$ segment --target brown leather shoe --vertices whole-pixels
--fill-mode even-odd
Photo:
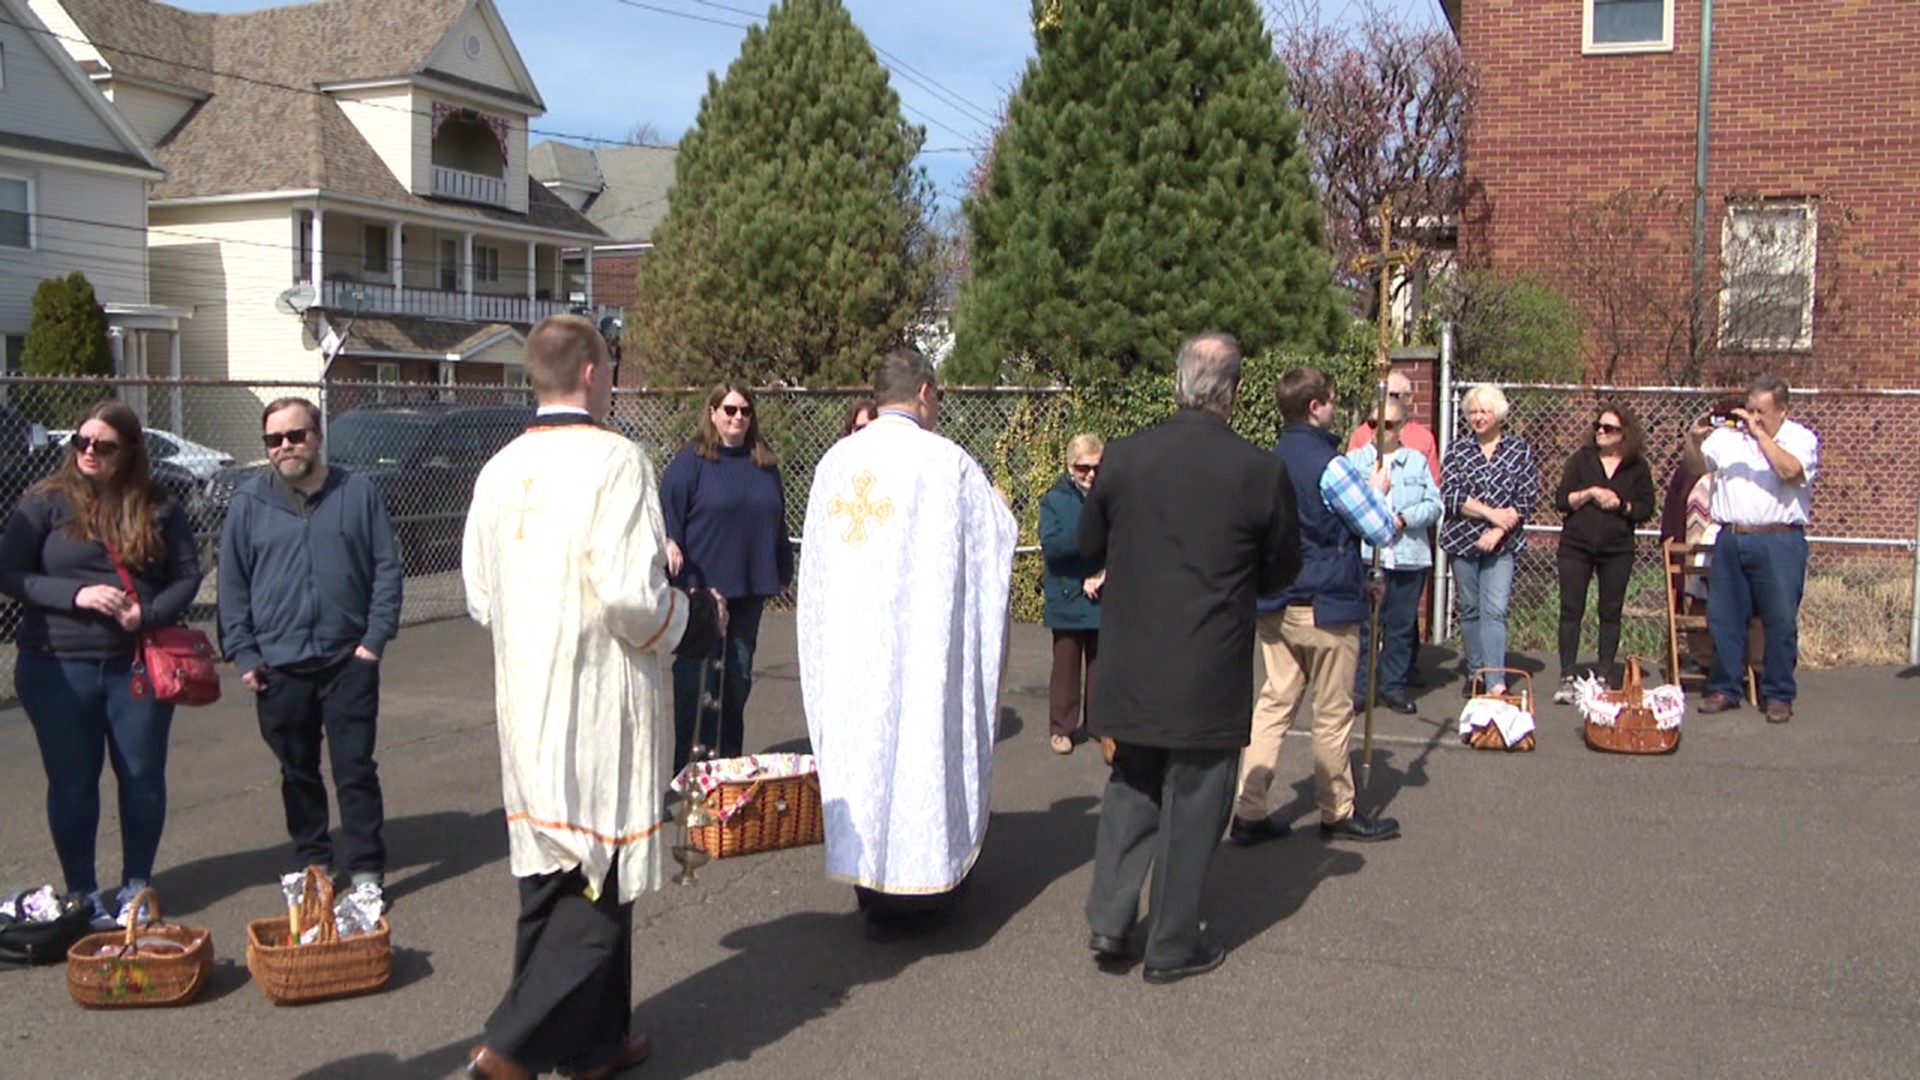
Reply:
[[[484,1080],[534,1080],[534,1073],[482,1043],[470,1052],[466,1075]]]
[[[1792,719],[1793,711],[1790,704],[1782,701],[1769,701],[1766,705],[1765,713],[1767,722],[1773,724],[1786,724]]]
[[[609,1062],[587,1069],[574,1070],[571,1074],[576,1080],[610,1080],[618,1074],[638,1066],[650,1056],[651,1044],[648,1035],[641,1033],[630,1037],[619,1055]]]
[[[1725,695],[1717,693],[1710,693],[1703,698],[1699,706],[1699,711],[1704,714],[1714,714],[1739,708],[1739,702]]]

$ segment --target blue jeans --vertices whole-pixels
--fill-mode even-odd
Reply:
[[[1793,704],[1797,693],[1797,614],[1804,588],[1808,549],[1805,533],[1801,531],[1740,535],[1730,526],[1721,527],[1708,575],[1708,626],[1716,650],[1707,685],[1708,691],[1740,702],[1749,620],[1757,614],[1763,623],[1764,645],[1760,689],[1764,701]]]
[[[693,745],[698,742],[713,750],[718,757],[734,757],[744,753],[744,707],[751,690],[753,661],[765,597],[747,597],[727,600],[728,623],[726,635],[706,658],[676,657],[673,666],[675,737],[673,775],[685,767]],[[700,700],[703,692],[723,691],[718,730],[713,729],[711,720],[702,722]],[[715,659],[722,660],[719,680],[713,678],[707,666]]]
[[[150,881],[164,825],[167,799],[165,772],[169,731],[175,707],[130,694],[131,656],[104,660],[68,660],[22,653],[16,667],[14,684],[34,730],[48,782],[46,804],[50,829],[69,892],[95,892],[98,888],[95,863],[97,834],[101,811],[100,778],[104,762],[111,761],[116,780],[121,825],[123,882]]]
[[[1379,688],[1382,696],[1405,698],[1407,675],[1412,666],[1417,648],[1417,620],[1420,601],[1428,576],[1427,568],[1386,571],[1386,591],[1381,603],[1380,623],[1383,642],[1378,661]],[[1359,661],[1356,667],[1353,697],[1357,700],[1365,700],[1371,643],[1370,621],[1361,623]]]
[[[1515,567],[1514,555],[1508,553],[1454,557],[1452,564],[1457,590],[1457,611],[1469,677],[1482,667],[1505,667],[1508,636],[1507,619]],[[1504,684],[1504,677],[1492,685]]]

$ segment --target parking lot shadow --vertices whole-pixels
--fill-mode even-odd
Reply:
[[[734,955],[659,992],[637,1005],[634,1030],[681,1033],[681,1037],[660,1040],[647,1067],[649,1077],[684,1077],[748,1059],[810,1021],[826,1015],[844,1003],[855,988],[886,983],[916,962],[981,948],[1047,888],[1091,859],[1098,801],[1089,795],[1060,799],[1048,810],[994,814],[968,889],[945,924],[928,933],[885,943],[869,941],[849,888],[846,912],[802,912],[732,932],[720,941]]]

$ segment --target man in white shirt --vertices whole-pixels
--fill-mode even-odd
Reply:
[[[1698,419],[1690,430],[1685,453],[1689,464],[1713,475],[1710,511],[1719,529],[1710,571],[1708,621],[1716,652],[1700,711],[1711,714],[1739,707],[1741,692],[1740,661],[1745,655],[1748,623],[1757,614],[1762,621],[1765,641],[1760,689],[1768,722],[1788,723],[1796,694],[1797,614],[1804,587],[1812,484],[1818,472],[1818,435],[1787,417],[1790,389],[1782,378],[1765,374],[1749,384],[1746,407],[1714,412]]]

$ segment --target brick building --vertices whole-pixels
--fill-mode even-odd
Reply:
[[[1777,0],[1713,5],[1710,0],[1442,0],[1447,17],[1480,79],[1465,168],[1469,194],[1460,224],[1463,262],[1500,271],[1531,270],[1566,291],[1587,311],[1590,379],[1715,383],[1770,369],[1806,386],[1910,386],[1920,383],[1920,352],[1911,340],[1920,306],[1913,261],[1920,256],[1920,4],[1833,0]],[[1695,232],[1696,174],[1704,150],[1704,227]]]

